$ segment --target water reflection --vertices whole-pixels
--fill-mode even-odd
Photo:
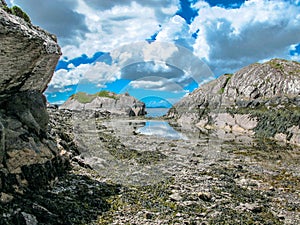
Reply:
[[[181,133],[177,132],[175,129],[170,126],[168,122],[164,121],[146,121],[145,126],[141,127],[137,129],[137,132],[145,135],[149,135],[166,138],[169,139],[179,140],[180,139],[187,140],[187,137]]]

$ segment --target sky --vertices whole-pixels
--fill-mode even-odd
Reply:
[[[9,6],[18,5],[29,15],[33,23],[56,35],[63,52],[52,79],[45,94],[49,102],[59,104],[66,100],[69,96],[79,91],[94,93],[101,90],[109,90],[118,93],[127,92],[137,98],[146,102],[147,106],[170,106],[202,84],[225,73],[234,73],[243,67],[256,62],[264,62],[273,58],[282,58],[300,62],[300,0],[205,0],[64,0],[53,0],[49,1],[31,0],[7,0]]]

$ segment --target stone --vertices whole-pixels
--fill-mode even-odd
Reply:
[[[279,141],[286,142],[287,140],[287,135],[282,133],[276,133],[274,137],[274,139]]]
[[[236,124],[243,128],[243,129],[248,130],[252,130],[256,127],[258,123],[257,118],[251,118],[249,114],[236,114],[235,116],[234,114]]]
[[[7,152],[8,157],[7,158],[6,162],[8,171],[11,173],[21,173],[21,167],[25,165],[40,164],[42,164],[54,158],[54,156],[51,151],[47,148],[45,147],[41,147],[43,148],[39,148],[41,152],[37,152],[33,149],[30,149],[18,150]]]
[[[290,128],[289,127],[288,132],[292,134],[292,136],[290,140],[288,141],[292,144],[299,145],[300,147],[300,126],[294,126]]]
[[[5,193],[2,192],[0,196],[0,200],[2,204],[6,204],[12,201],[14,198],[12,195]]]
[[[171,200],[176,201],[181,201],[183,199],[181,195],[180,197],[180,194],[176,192],[174,193],[169,196]]]
[[[210,193],[206,192],[200,192],[197,194],[200,199],[204,201],[211,201],[212,197]]]
[[[33,215],[23,212],[21,212],[21,214],[24,220],[26,225],[37,225],[39,224],[37,218]]]

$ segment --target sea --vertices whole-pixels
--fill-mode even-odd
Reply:
[[[166,115],[169,109],[170,108],[146,108],[147,113],[146,117],[160,117]]]

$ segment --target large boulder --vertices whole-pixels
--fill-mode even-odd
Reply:
[[[0,6],[0,112],[0,188],[4,192],[21,192],[22,187],[37,187],[48,183],[48,181],[54,178],[68,166],[68,162],[61,156],[56,144],[50,137],[48,133],[48,123],[49,119],[46,107],[46,100],[43,93],[53,75],[53,73],[61,53],[55,36],[33,25],[21,18],[7,12],[3,9],[6,5],[4,1],[0,1]]]
[[[1,75],[0,80],[0,98],[4,99],[12,95],[17,92],[33,91],[42,92],[47,88],[47,85],[51,79],[58,60],[61,54],[60,48],[57,43],[55,36],[27,22],[23,19],[14,15],[8,13],[0,7],[0,71]]]

